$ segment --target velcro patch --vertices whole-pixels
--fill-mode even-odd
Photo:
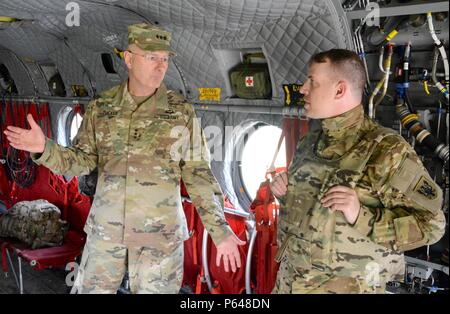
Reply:
[[[418,193],[422,194],[424,196],[428,199],[433,200],[437,198],[438,197],[438,193],[436,189],[435,184],[429,181],[425,176],[421,176],[421,177],[417,183],[413,190]]]
[[[285,96],[285,97],[284,101],[286,106],[303,106],[304,104],[303,94],[300,93],[300,89],[302,86],[302,84],[285,84],[283,85],[283,89]]]
[[[400,167],[392,177],[390,181],[390,186],[397,189],[411,200],[423,207],[434,213],[441,209],[442,191],[424,170],[416,162],[409,158],[406,158]]]
[[[97,118],[101,118],[105,117],[112,118],[118,115],[118,111],[100,111],[97,116]]]
[[[160,120],[177,120],[181,117],[179,115],[171,114],[160,114],[156,115],[156,118]]]

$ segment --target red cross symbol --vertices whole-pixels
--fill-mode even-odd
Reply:
[[[245,79],[246,88],[247,87],[253,87],[254,85],[254,83],[253,76],[247,76]]]

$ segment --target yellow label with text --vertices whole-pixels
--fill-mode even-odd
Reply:
[[[199,100],[202,101],[213,101],[220,102],[221,98],[221,88],[199,88]]]

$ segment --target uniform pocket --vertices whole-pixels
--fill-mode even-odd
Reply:
[[[289,238],[288,242],[286,249],[285,256],[290,263],[296,268],[307,269],[312,269],[311,248],[311,242],[305,239],[295,236]]]
[[[423,240],[423,234],[418,225],[417,222],[413,216],[407,216],[394,219],[394,224],[396,237],[396,241],[397,249],[401,251],[405,251],[411,248],[416,247],[417,242]]]

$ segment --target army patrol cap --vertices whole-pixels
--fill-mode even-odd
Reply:
[[[148,51],[166,51],[173,56],[177,54],[170,48],[171,33],[153,25],[146,23],[140,23],[138,24],[133,24],[128,26],[128,44],[135,44],[142,49]]]

